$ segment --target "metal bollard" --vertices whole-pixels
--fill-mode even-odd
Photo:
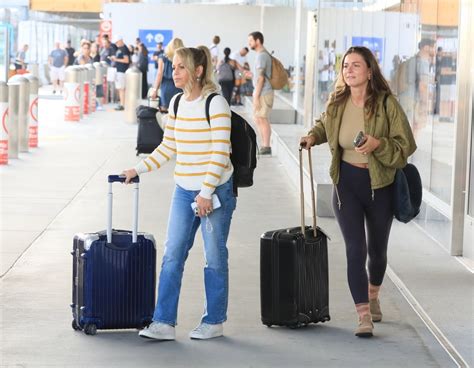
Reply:
[[[111,66],[107,66],[107,72],[106,76],[108,85],[108,100],[111,104],[116,102],[116,94],[115,81],[117,72],[116,68]]]
[[[8,130],[7,126],[8,110],[8,86],[6,82],[0,81],[0,140],[0,165],[8,164]]]
[[[6,129],[8,133],[8,157],[14,159],[18,158],[19,154],[19,104],[20,86],[20,82],[17,75],[10,78],[8,85],[8,116],[7,120]]]
[[[104,73],[104,69],[100,63],[96,62],[93,64],[95,72],[94,77],[94,82],[96,86],[96,98],[103,101],[101,102],[104,103],[104,88],[103,83]]]
[[[27,69],[31,74],[37,78],[39,78],[39,64],[35,63],[29,63],[27,67]]]
[[[63,94],[65,105],[65,111],[64,120],[69,121],[78,122],[80,119],[80,79],[79,70],[74,66],[68,66],[65,71],[64,94]]]
[[[29,150],[28,142],[29,138],[28,120],[29,98],[29,82],[27,78],[23,75],[15,75],[14,77],[10,78],[9,82],[18,82],[20,87],[19,90],[18,105],[19,103],[18,118],[18,130],[19,152],[28,152]]]
[[[29,83],[29,98],[28,119],[29,135],[29,139],[28,144],[30,148],[34,148],[38,147],[38,99],[39,79],[35,76],[31,74],[25,74],[24,77],[28,79]]]
[[[103,92],[103,96],[102,100],[103,104],[107,104],[108,102],[108,89],[107,74],[108,64],[105,62],[101,62],[100,64],[102,71],[103,74],[102,79]]]
[[[129,123],[134,123],[137,121],[136,116],[136,109],[138,106],[141,99],[142,79],[142,74],[137,67],[133,66],[126,71],[126,78],[125,101],[125,121]]]
[[[85,113],[86,115],[84,103],[85,97],[85,84],[86,78],[84,68],[81,66],[75,66],[75,67],[78,71],[79,75],[80,91],[80,114],[81,120],[84,116]]]

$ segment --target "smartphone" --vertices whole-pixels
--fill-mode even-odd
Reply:
[[[220,201],[217,195],[218,194],[212,194],[212,206],[213,210],[215,210],[222,206],[221,205]],[[199,215],[196,201],[191,203],[191,208],[192,208],[195,214],[195,216],[197,216]]]
[[[354,139],[353,143],[354,147],[359,147],[363,145],[366,141],[366,139],[365,135],[363,131],[359,131],[359,132]]]

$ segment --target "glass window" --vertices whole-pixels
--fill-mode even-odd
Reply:
[[[447,204],[451,204],[451,187],[454,150],[455,105],[456,93],[456,64],[458,44],[458,22],[459,0],[447,2],[442,0],[425,1],[419,0],[404,0],[385,8],[386,0],[351,3],[326,0],[319,3],[318,53],[316,57],[317,91],[314,95],[314,113],[317,117],[324,109],[338,72],[344,52],[351,46],[365,46],[372,50],[377,59],[385,77],[405,111],[412,127],[418,147],[412,159],[419,169],[424,187]]]

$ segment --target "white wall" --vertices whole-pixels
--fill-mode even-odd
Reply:
[[[226,47],[230,47],[233,52],[247,45],[248,34],[253,31],[260,30],[261,18],[261,7],[237,5],[174,4],[115,3],[106,3],[104,7],[104,18],[112,20],[112,34],[121,34],[127,44],[133,43],[138,34],[138,29],[173,29],[173,36],[183,39],[185,46],[210,45],[214,35],[219,35],[221,39],[219,47],[221,52]],[[269,51],[274,50],[277,57],[282,61],[285,66],[294,65],[294,34],[295,10],[290,8],[266,7],[264,11],[264,24],[262,32],[265,38],[265,45]],[[253,62],[254,54],[252,51],[248,56],[249,62]]]

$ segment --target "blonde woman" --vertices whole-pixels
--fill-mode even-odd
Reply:
[[[174,340],[180,290],[185,261],[193,244],[196,232],[200,225],[204,244],[206,264],[204,268],[205,297],[204,312],[199,325],[188,335],[194,339],[209,339],[223,335],[223,323],[227,318],[228,292],[228,251],[226,246],[232,215],[236,205],[232,181],[233,168],[230,159],[230,148],[231,114],[229,106],[222,96],[217,95],[212,98],[209,109],[210,123],[206,118],[205,107],[207,96],[220,88],[214,83],[210,52],[205,46],[198,48],[181,48],[176,51],[173,60],[173,79],[176,87],[183,89],[184,93],[180,98],[176,115],[172,109],[165,129],[163,141],[153,153],[133,168],[124,171],[127,183],[137,175],[158,169],[176,154],[176,167],[174,173],[176,185],[170,210],[168,227],[158,289],[158,298],[152,324],[138,334],[142,337],[159,340]],[[170,100],[170,106],[174,106],[177,96]]]
[[[165,52],[158,57],[158,69],[153,91],[151,98],[156,99],[158,94],[158,90],[160,89],[160,94],[161,98],[160,105],[160,110],[163,112],[167,112],[172,97],[182,91],[176,87],[173,78],[172,61],[176,50],[185,46],[180,38],[173,38],[168,44],[165,49]]]

